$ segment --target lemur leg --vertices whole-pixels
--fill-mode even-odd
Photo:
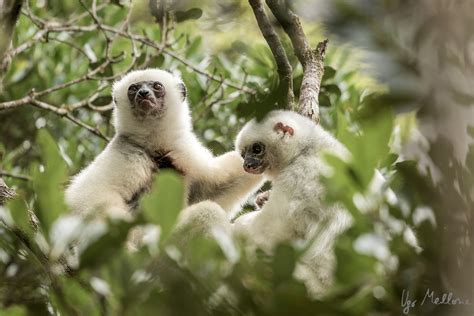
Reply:
[[[84,217],[91,217],[105,219],[109,218],[114,219],[130,221],[133,217],[128,204],[124,200],[122,196],[116,192],[109,190],[103,190],[101,193],[89,191],[83,192],[80,194],[76,194],[68,199],[68,204],[72,214],[78,215]],[[87,207],[84,207],[84,200],[88,203]]]

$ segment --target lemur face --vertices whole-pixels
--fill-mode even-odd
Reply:
[[[243,167],[246,172],[254,174],[260,174],[264,173],[270,177],[277,171],[286,166],[289,161],[299,152],[299,143],[296,137],[300,136],[302,132],[297,132],[294,122],[285,116],[295,115],[295,113],[291,113],[276,111],[270,114],[263,121],[259,122],[253,120],[246,124],[239,134],[236,141],[236,148],[238,148],[244,160]]]
[[[146,117],[160,117],[163,113],[165,109],[165,104],[164,99],[166,92],[163,84],[158,81],[141,81],[131,84],[128,88],[127,95],[134,115],[138,118],[143,119]]]
[[[266,170],[269,165],[268,160],[266,154],[266,146],[261,142],[255,142],[249,146],[245,147],[242,153],[242,157],[244,158],[244,162],[243,166],[245,171],[249,173],[256,174],[261,174]]]

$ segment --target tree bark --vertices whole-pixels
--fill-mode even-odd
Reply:
[[[278,35],[275,31],[265,11],[263,4],[261,0],[249,0],[250,5],[252,8],[261,32],[272,52],[276,63],[280,81],[280,89],[283,89],[285,97],[280,104],[283,108],[292,108],[294,104],[293,79],[293,71],[283,46]]]
[[[10,56],[5,56],[5,52],[10,48],[13,31],[20,14],[23,0],[0,0],[0,91],[2,91],[2,81],[3,77],[6,72],[11,60]]]
[[[3,179],[0,178],[0,205],[6,204],[5,203],[6,201],[12,198],[16,195],[15,191],[7,186],[3,180]]]
[[[299,17],[289,8],[286,1],[278,0],[265,0],[273,14],[290,39],[294,48],[295,54],[303,67],[303,80],[301,88],[298,106],[292,109],[302,114],[309,117],[318,123],[319,121],[319,103],[318,99],[322,77],[324,73],[324,60],[328,40],[321,41],[314,50],[311,47],[302,27]]]

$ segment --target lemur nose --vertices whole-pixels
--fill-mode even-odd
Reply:
[[[150,91],[146,89],[141,89],[138,91],[138,95],[141,97],[148,97],[150,95]]]
[[[257,160],[252,159],[248,159],[247,161],[247,158],[244,162],[244,168],[253,169],[257,167],[258,167],[259,163]]]

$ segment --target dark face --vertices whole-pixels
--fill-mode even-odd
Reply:
[[[143,119],[149,116],[155,117],[159,117],[163,113],[165,105],[164,102],[164,97],[166,93],[164,86],[160,82],[156,81],[142,81],[133,84],[129,86],[127,94],[134,114],[137,118]]]
[[[266,158],[266,149],[264,144],[260,142],[255,142],[250,146],[246,147],[242,153],[242,157],[244,158],[244,162],[243,166],[245,171],[249,173],[256,174],[260,174],[264,172],[268,166],[268,162]]]

